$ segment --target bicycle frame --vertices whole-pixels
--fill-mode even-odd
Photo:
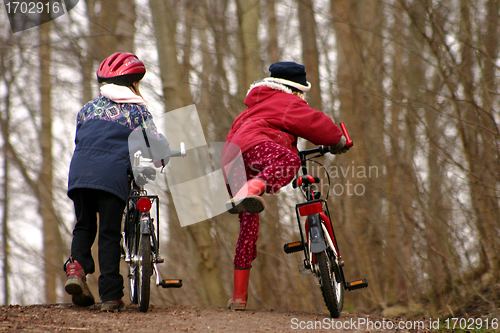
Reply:
[[[304,187],[304,191],[306,195],[306,201],[302,203],[296,204],[295,210],[302,244],[307,244],[309,245],[304,247],[304,266],[311,269],[314,273],[315,269],[314,262],[314,254],[324,251],[327,247],[327,241],[331,241],[330,246],[334,249],[341,280],[345,289],[349,289],[342,270],[343,263],[341,255],[334,231],[327,202],[325,199],[315,198],[320,195],[313,193],[313,187],[315,182],[309,182]],[[323,147],[298,152],[301,159],[301,171],[304,175],[308,175],[307,162],[307,156],[313,154],[319,154],[318,157],[324,155]],[[317,236],[316,244],[308,244],[308,238],[307,233],[315,232]],[[305,236],[300,218],[306,216],[306,220],[304,227],[306,235]],[[328,234],[329,238],[325,239],[322,234]],[[312,217],[317,215],[320,218],[318,219]]]
[[[323,236],[322,228],[319,219],[313,218],[317,214],[323,214],[328,218],[325,222],[326,228],[337,251],[340,257],[340,254],[331,222],[330,213],[326,200],[319,198],[319,194],[313,192],[313,187],[316,180],[313,175],[314,182],[310,180],[305,184],[301,184],[304,190],[306,197],[306,201],[302,203],[297,204],[295,209],[302,243],[304,244],[308,243],[308,237],[304,233],[301,222],[301,217],[306,216],[305,229],[306,233],[311,233],[311,244],[307,247],[304,246],[305,261],[309,261],[305,264],[313,269],[315,268],[311,266],[312,256],[309,254],[322,252],[326,249],[327,245]],[[323,147],[313,149],[300,151],[299,156],[301,160],[301,171],[304,176],[310,176],[307,167],[307,156],[313,154],[320,154],[317,156],[324,156]]]

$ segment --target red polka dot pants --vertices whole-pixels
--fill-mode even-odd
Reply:
[[[287,184],[292,180],[298,171],[301,165],[301,161],[297,154],[282,146],[270,141],[255,146],[243,154],[243,159],[245,167],[246,179],[242,172],[237,182],[243,185],[246,181],[255,178],[263,179],[267,184],[267,193],[274,193]],[[257,249],[256,245],[258,237],[259,225],[259,215],[250,213],[243,212],[239,214],[240,226],[240,231],[235,251],[234,264],[234,268],[250,268],[253,261],[257,256]]]

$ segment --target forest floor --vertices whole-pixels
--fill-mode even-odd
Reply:
[[[100,312],[100,304],[88,307],[79,307],[70,303],[52,304],[40,304],[24,306],[18,305],[0,306],[0,332],[132,332],[136,333],[171,332],[297,332],[408,332],[416,333],[445,331],[450,332],[499,332],[500,284],[493,284],[481,290],[478,294],[462,304],[461,311],[454,311],[454,316],[460,318],[468,318],[466,329],[460,329],[461,321],[455,330],[446,327],[446,318],[439,319],[423,318],[416,313],[404,315],[402,311],[394,311],[383,316],[380,310],[375,309],[368,314],[342,312],[340,318],[331,319],[326,312],[321,313],[288,311],[248,309],[244,311],[231,311],[225,308],[193,306],[167,306],[151,305],[148,312],[139,312],[137,305],[128,304],[123,311],[114,313]],[[491,329],[485,330],[484,323],[489,323]],[[479,320],[483,324],[481,328],[477,326]],[[449,326],[454,323],[448,319]],[[491,330],[493,322],[496,329]]]
[[[430,320],[409,321],[402,318],[385,318],[387,317],[344,313],[337,319],[332,319],[325,313],[290,312],[271,310],[264,310],[230,311],[224,308],[210,307],[180,306],[157,306],[151,305],[149,311],[144,313],[139,312],[137,305],[128,304],[123,311],[114,313],[101,312],[98,305],[84,308],[75,306],[71,304],[51,304],[47,305],[32,305],[26,306],[12,305],[0,307],[0,332],[135,332],[140,333],[165,332],[327,332],[432,332],[429,328]]]

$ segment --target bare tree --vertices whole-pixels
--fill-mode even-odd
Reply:
[[[384,117],[383,102],[379,96],[383,73],[383,49],[380,37],[382,15],[380,15],[382,2],[376,1],[368,3],[361,1],[332,1],[332,15],[337,47],[338,71],[337,81],[339,87],[340,115],[347,124],[351,124],[350,131],[356,145],[348,155],[348,160],[340,163],[345,169],[349,164],[354,168],[360,167],[381,169],[385,167],[385,151],[383,141],[383,121]],[[384,231],[385,219],[382,213],[382,197],[385,191],[382,178],[372,177],[368,174],[364,178],[355,173],[355,177],[349,176],[345,181],[343,209],[349,228],[346,237],[350,239],[351,249],[360,254],[356,262],[355,274],[362,274],[372,281],[372,287],[368,291],[372,302],[382,304],[386,302],[384,281],[387,273],[377,268],[384,259],[374,260],[368,254],[378,253],[381,257],[384,252],[382,241]],[[351,194],[347,193],[350,180],[352,185]]]
[[[9,282],[10,266],[9,259],[10,261],[9,231],[9,227],[8,223],[9,219],[9,175],[9,162],[6,154],[4,154],[3,171],[4,181],[2,185],[4,198],[2,200],[3,211],[2,222],[2,251],[3,261],[2,265],[3,275],[3,284],[4,304],[9,304],[10,300]],[[6,118],[2,120],[8,127],[9,123],[9,116],[6,111]],[[8,104],[7,109],[8,111]]]
[[[308,97],[308,102],[311,107],[318,110],[322,109],[320,82],[319,71],[319,53],[317,43],[317,37],[316,30],[317,26],[315,18],[315,13],[312,0],[298,0],[298,13],[302,51],[303,64],[306,68],[308,81],[310,81],[313,88],[307,93]]]
[[[3,158],[3,182],[2,186],[3,190],[2,207],[3,205],[2,226],[2,252],[3,260],[2,264],[3,276],[3,284],[4,304],[9,304],[10,300],[9,280],[10,270],[10,266],[9,223],[9,208],[10,204],[9,195],[9,179],[10,175],[9,171],[10,165],[6,147],[2,148]],[[12,77],[8,78],[7,74],[12,73],[12,61],[9,60],[10,55],[5,48],[3,52],[0,53],[0,71],[2,74],[2,80],[3,84],[6,89],[6,97],[4,100],[1,125],[2,123],[2,132],[10,127],[10,91],[12,83]],[[10,140],[9,133],[7,131],[4,137],[7,142]],[[12,41],[8,40],[4,41],[4,45],[9,45]],[[9,34],[10,39],[12,39],[12,34]]]
[[[260,0],[237,0],[237,10],[239,27],[238,34],[238,44],[239,48],[237,73],[238,75],[238,99],[243,101],[246,94],[247,88],[251,83],[260,79],[262,75],[262,61],[260,55],[261,46],[258,37],[258,30],[260,19]]]
[[[35,147],[39,148],[41,161],[39,170],[33,170],[29,164],[31,158],[22,155],[23,147],[14,145],[10,133],[18,131],[12,131],[12,125],[9,121],[8,114],[10,110],[6,109],[1,121],[5,153],[9,160],[20,172],[37,201],[38,205],[38,211],[43,221],[43,254],[42,258],[45,284],[45,298],[47,302],[57,302],[57,276],[61,275],[61,263],[65,250],[58,227],[62,224],[62,220],[56,211],[53,204],[53,173],[51,120],[51,82],[50,67],[51,57],[50,28],[51,24],[47,23],[38,29],[39,38],[38,67],[40,80],[39,93],[41,102],[37,107],[31,110],[31,122],[35,125],[37,141]],[[10,70],[11,80],[17,80],[16,74]],[[29,104],[25,104],[28,109]]]
[[[199,33],[204,34],[208,27],[205,21],[205,10],[207,3],[201,2],[197,8],[194,2],[186,3],[185,12],[186,28],[184,52],[182,65],[178,63],[178,50],[175,38],[178,34],[176,27],[179,18],[176,11],[169,11],[169,19],[165,21],[162,9],[175,5],[168,1],[151,0],[150,4],[152,12],[159,57],[165,107],[167,112],[193,103],[193,98],[190,91],[189,76],[193,68],[190,64],[191,44],[194,32],[199,28]],[[181,229],[173,205],[173,201],[169,198],[169,230],[172,240],[169,244],[170,253],[179,253],[179,257],[172,256],[171,260],[181,257],[194,264],[188,274],[201,283],[195,283],[198,287],[196,297],[202,304],[224,306],[228,300],[221,278],[220,265],[212,234],[214,220],[209,220]],[[203,57],[203,62],[206,66],[203,73],[208,80],[204,82],[203,87],[210,85],[211,64],[207,54],[207,58]],[[203,112],[199,116],[204,128],[208,128],[209,120],[207,113]],[[184,240],[185,246],[180,248],[174,240]],[[191,21],[194,14],[200,19],[195,22]],[[202,50],[206,54],[206,44],[202,44]],[[194,205],[204,206],[205,202],[199,202]],[[186,176],[189,177],[189,170],[186,170]],[[177,268],[172,272],[180,272]],[[171,267],[176,267],[173,261]],[[202,161],[201,157],[197,164]],[[193,173],[192,178],[196,178]]]
[[[269,56],[269,63],[274,63],[279,61],[280,55],[278,44],[277,17],[276,19],[276,2],[273,0],[266,0],[266,11],[268,30],[269,39],[268,43],[267,52]]]

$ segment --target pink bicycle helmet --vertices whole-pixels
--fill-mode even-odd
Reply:
[[[131,53],[118,52],[111,55],[103,60],[97,72],[98,83],[106,82],[121,85],[130,86],[135,82],[140,80],[144,77],[146,70],[143,62],[135,55]]]

